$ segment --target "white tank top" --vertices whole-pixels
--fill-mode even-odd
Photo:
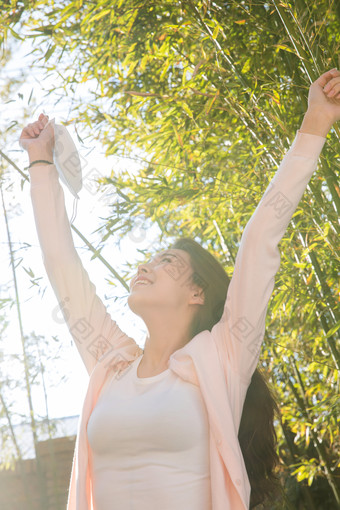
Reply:
[[[92,477],[95,510],[211,510],[210,470],[209,451],[209,428],[208,417],[199,387],[183,380],[169,369],[153,377],[141,378],[137,377],[137,368],[142,358],[142,354],[130,366],[120,379],[111,378],[105,385],[88,422],[87,431],[91,451],[93,467]]]

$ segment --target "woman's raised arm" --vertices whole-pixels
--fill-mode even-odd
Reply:
[[[88,372],[90,374],[99,359],[105,361],[105,356],[115,349],[133,355],[143,353],[134,340],[121,331],[116,322],[112,320],[103,303],[96,293],[96,289],[84,268],[74,246],[71,230],[65,206],[64,193],[59,181],[58,173],[54,164],[44,163],[33,164],[29,169],[31,184],[31,196],[37,231],[46,271],[69,329]],[[43,160],[53,162],[53,128],[48,123],[47,117],[41,115],[36,123],[30,124],[24,129],[20,138],[20,145],[28,151],[30,162]]]
[[[284,157],[274,177],[244,230],[235,263],[234,270],[227,294],[223,316],[212,330],[213,337],[225,366],[226,372],[232,370],[240,376],[245,383],[249,383],[258,361],[265,330],[265,321],[268,304],[274,287],[275,277],[280,265],[280,254],[278,245],[284,234],[294,212],[317,165],[319,155],[325,142],[325,138],[333,123],[340,119],[340,71],[332,70],[325,73],[311,85],[309,92],[308,108],[301,126],[290,149]]]

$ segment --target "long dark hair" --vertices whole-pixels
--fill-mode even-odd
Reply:
[[[277,405],[264,377],[257,368],[253,374],[246,396],[239,429],[238,437],[251,487],[250,508],[262,503],[278,486],[278,479],[274,470],[279,461],[276,451],[276,443],[277,439],[274,424],[274,417],[277,410]],[[212,254],[191,238],[181,237],[172,244],[170,248],[182,249],[190,255],[192,270],[192,282],[202,288],[204,292],[205,301],[196,315],[192,324],[191,338],[202,331],[209,330],[221,319],[230,281],[228,276],[223,267]]]

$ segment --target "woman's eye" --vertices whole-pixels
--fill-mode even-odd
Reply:
[[[171,262],[172,262],[172,258],[170,257],[164,257],[160,260],[164,261],[162,260],[167,260]]]

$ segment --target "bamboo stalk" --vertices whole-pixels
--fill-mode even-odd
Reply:
[[[311,83],[316,80],[321,71],[320,71],[315,58],[309,46],[306,41],[305,37],[303,35],[303,43],[305,43],[307,47],[307,51],[299,41],[299,34],[301,37],[301,29],[299,26],[298,22],[287,5],[287,8],[293,20],[298,27],[298,34],[296,34],[295,30],[286,14],[282,3],[280,3],[276,0],[271,0],[280,18],[290,40],[297,54],[300,58],[300,62],[309,78],[310,82]],[[317,74],[313,69],[311,64],[308,59],[310,55],[316,66]],[[333,126],[333,128],[336,133],[339,140],[340,140],[340,131],[337,126]]]
[[[34,412],[30,379],[28,359],[26,347],[26,342],[23,328],[20,303],[16,274],[16,268],[15,264],[7,213],[3,195],[2,182],[0,182],[0,188],[7,235],[13,279],[15,294],[15,298],[17,314],[23,354],[23,359],[26,391],[30,417],[31,428],[37,465],[37,472],[41,487],[40,497],[43,508],[47,508],[47,497],[45,489],[45,482],[43,468],[38,449],[38,441],[37,426]]]
[[[331,462],[328,456],[325,448],[322,441],[319,441],[317,435],[312,427],[310,429],[314,445],[324,465],[325,469],[325,473],[326,477],[334,495],[338,508],[340,508],[340,488],[332,472]],[[303,412],[309,422],[312,423],[312,418],[309,411],[310,404],[309,404],[303,382],[295,362],[294,358],[290,358],[290,364],[293,368],[294,373],[297,381],[300,387],[302,399],[299,397],[292,382],[291,382],[288,377],[289,383],[297,398],[300,402],[300,408]]]
[[[288,448],[291,458],[291,463],[295,463],[296,459],[302,457],[297,446],[291,438],[289,433],[293,434],[288,426],[283,422],[282,417],[280,410],[279,409],[280,417],[280,426]],[[300,489],[303,497],[307,506],[308,510],[317,510],[313,500],[313,496],[311,492],[311,488],[307,485],[307,486],[303,484],[299,484]],[[287,466],[290,467],[290,465]]]
[[[11,436],[16,453],[17,458],[16,460],[19,467],[19,473],[21,481],[23,485],[25,496],[25,507],[29,510],[33,510],[33,504],[32,499],[30,493],[28,489],[27,480],[23,468],[23,460],[22,456],[16,437],[12,423],[11,416],[8,408],[5,401],[0,386],[0,401],[7,420]]]
[[[125,281],[117,272],[106,260],[100,253],[86,238],[73,224],[70,224],[71,228],[73,229],[86,245],[95,255],[110,271],[113,275],[124,287],[128,291],[130,290],[128,285]],[[13,161],[0,150],[0,155],[3,156],[6,160],[8,162],[20,173],[25,180],[29,182],[29,178],[20,169]]]

